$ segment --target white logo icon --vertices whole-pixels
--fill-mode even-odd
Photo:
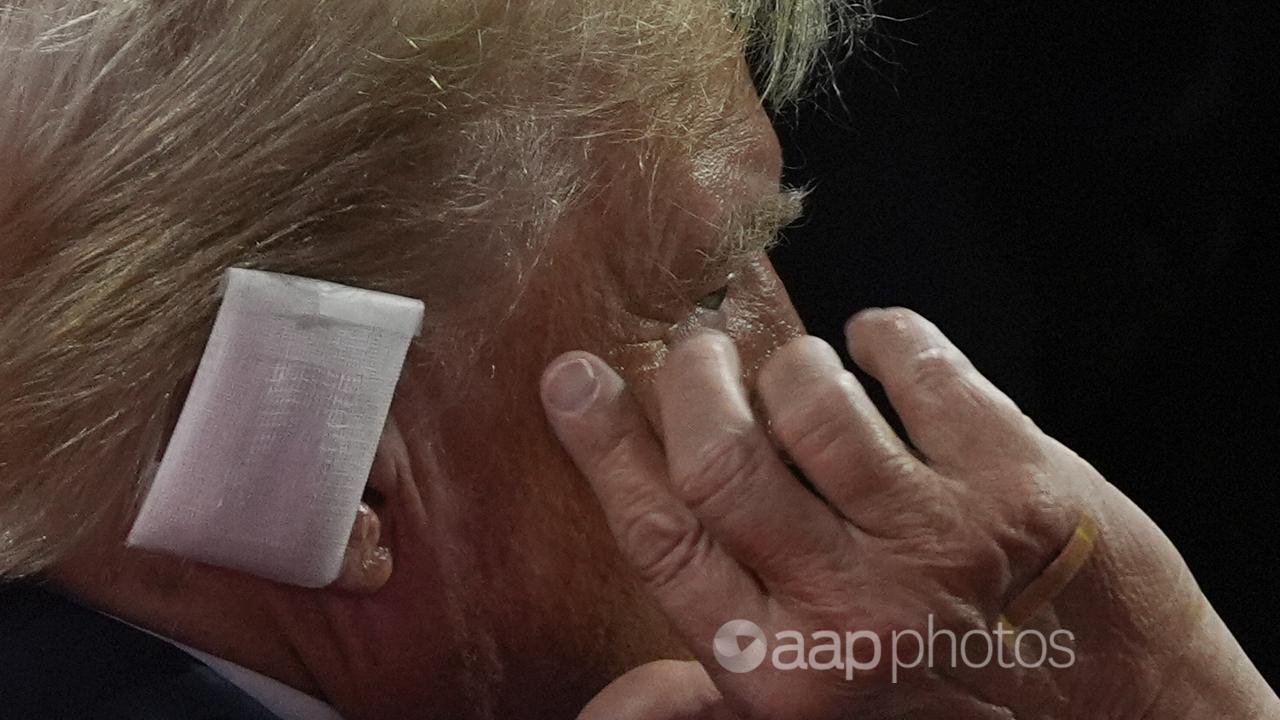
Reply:
[[[734,673],[747,673],[757,668],[765,659],[767,652],[765,635],[760,627],[749,620],[735,619],[723,624],[715,635],[713,642],[714,655],[723,668]],[[741,641],[744,638],[748,640],[744,646]]]

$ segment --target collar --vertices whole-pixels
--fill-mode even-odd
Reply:
[[[283,720],[343,720],[336,710],[323,701],[269,677],[222,658],[204,652],[161,636],[157,636],[190,654],[206,664],[209,668],[237,687]]]
[[[235,686],[282,720],[343,720],[336,710],[325,702],[274,679],[225,659],[194,648],[143,627],[135,625],[108,613],[100,613],[117,621],[153,636],[176,647],[204,663],[211,670]]]

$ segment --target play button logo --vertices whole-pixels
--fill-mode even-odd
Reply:
[[[717,632],[713,641],[713,652],[721,666],[732,673],[745,673],[756,669],[763,661],[767,653],[767,646],[764,633],[760,627],[749,620],[737,619],[724,623]]]

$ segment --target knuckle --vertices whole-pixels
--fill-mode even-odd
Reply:
[[[966,363],[958,351],[951,347],[931,347],[917,353],[912,359],[908,367],[907,380],[910,386],[925,393],[939,395],[948,395],[961,391],[966,383],[963,370]]]
[[[846,405],[832,393],[799,401],[796,407],[783,411],[773,425],[775,432],[793,457],[808,459],[819,463],[832,458],[833,454],[839,453],[850,434],[850,416]]]
[[[934,561],[939,582],[949,591],[965,597],[972,597],[985,604],[999,605],[998,599],[1004,595],[1013,578],[1008,554],[1000,542],[987,531],[964,524],[946,531],[938,540],[938,546],[929,554],[939,558],[950,557],[950,561]]]
[[[643,512],[633,516],[621,530],[620,535],[625,547],[629,547],[633,563],[644,582],[657,589],[665,587],[684,574],[708,549],[709,538],[695,519],[659,512]]]
[[[667,357],[666,361],[658,371],[659,383],[668,382],[685,374],[691,367],[714,365],[723,361],[726,354],[732,352],[732,341],[719,332],[699,331],[682,342],[676,344]]]
[[[966,431],[976,431],[994,417],[1003,418],[1020,413],[1003,394],[988,388],[960,353],[953,348],[934,348],[918,354],[909,367],[905,376],[906,401],[918,410],[932,415],[964,420]]]
[[[939,346],[920,351],[911,361],[906,377],[908,386],[926,398],[956,403],[1008,417],[1021,423],[1028,421],[1013,401],[974,370],[968,359],[955,346]]]
[[[838,363],[838,357],[833,349],[824,341],[817,337],[805,335],[791,339],[769,355],[761,367],[758,376],[758,384],[762,386],[784,385],[793,383],[797,377],[805,379],[820,375],[827,371],[827,365],[833,357]]]
[[[746,490],[754,477],[758,476],[767,466],[772,447],[761,438],[757,439],[747,430],[726,432],[707,445],[690,471],[673,477],[673,484],[687,505],[696,513],[706,510],[712,511],[735,495]]]
[[[595,437],[591,443],[587,463],[592,473],[601,476],[608,476],[625,471],[631,466],[633,453],[640,436],[641,428],[633,422],[632,423],[606,424],[596,430]]]
[[[920,464],[914,457],[902,452],[876,453],[869,461],[870,470],[873,475],[890,485],[898,485],[915,479]]]

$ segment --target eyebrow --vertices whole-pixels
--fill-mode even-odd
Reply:
[[[667,261],[660,261],[652,255],[647,259],[658,272],[656,280],[667,300],[687,301],[692,294],[706,292],[710,285],[723,281],[733,272],[743,270],[780,243],[780,231],[803,216],[804,199],[808,193],[807,189],[785,187],[738,207],[717,224],[706,223],[713,228],[710,243],[694,250],[696,266],[679,271]]]
[[[779,232],[803,216],[803,203],[807,190],[794,188],[784,188],[729,214],[720,228],[715,243],[709,250],[698,250],[708,272],[745,263],[776,247],[780,241]]]

